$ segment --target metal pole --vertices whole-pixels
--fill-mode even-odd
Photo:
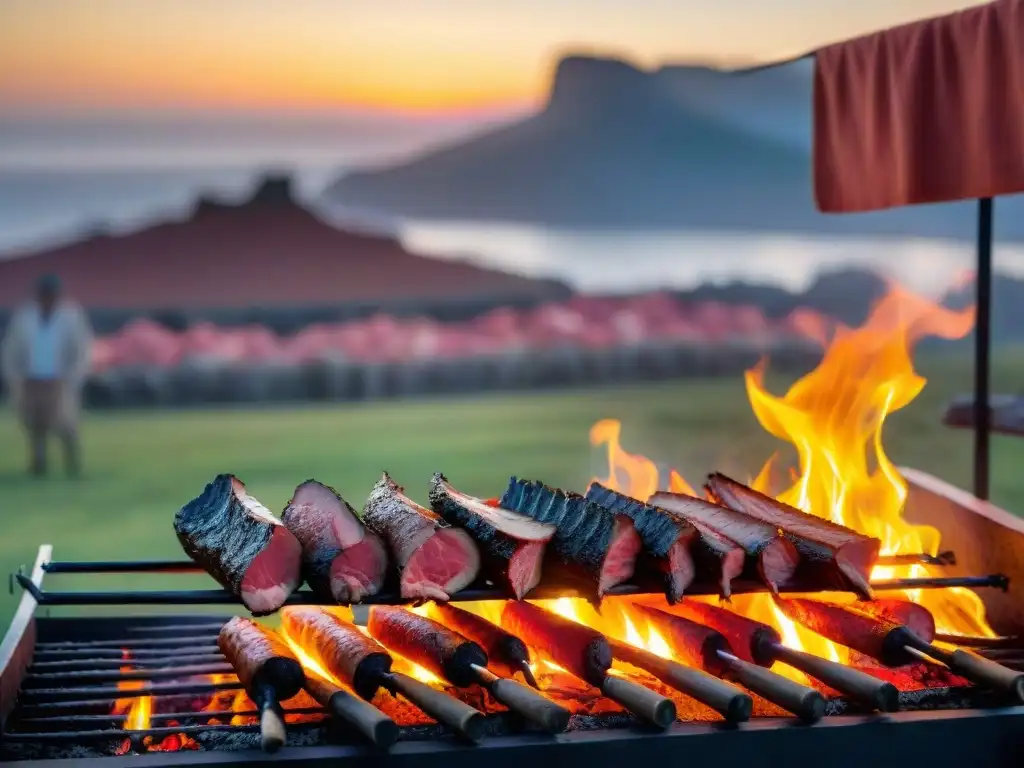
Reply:
[[[976,297],[974,420],[975,428],[974,473],[974,494],[979,499],[988,500],[990,491],[990,409],[989,405],[990,385],[992,279],[992,238],[993,198],[983,198],[979,200],[978,213]]]

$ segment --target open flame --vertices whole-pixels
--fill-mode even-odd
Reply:
[[[908,485],[882,449],[882,428],[888,415],[908,405],[920,392],[927,381],[914,371],[911,356],[914,345],[928,335],[954,340],[966,336],[974,326],[974,309],[950,310],[893,284],[860,328],[837,326],[825,340],[823,360],[815,369],[795,382],[781,398],[764,389],[765,362],[745,373],[747,394],[756,417],[765,430],[795,447],[799,460],[794,482],[775,497],[808,512],[881,539],[882,554],[939,552],[940,536],[934,528],[909,524],[902,516]],[[589,435],[592,445],[606,445],[609,467],[608,476],[596,480],[644,501],[662,486],[658,465],[645,457],[625,451],[620,444],[621,424],[608,418],[594,424]],[[972,591],[959,588],[933,591],[906,591],[905,598],[922,604],[934,614],[938,631],[968,635],[995,635],[985,620],[982,602]],[[847,651],[790,622],[765,595],[738,595],[733,598],[736,611],[778,628],[787,645],[845,663]],[[874,568],[873,579],[925,576],[930,571],[925,565]],[[750,485],[765,493],[776,493],[772,485],[775,455],[767,461]],[[678,473],[670,470],[667,485],[670,491],[698,495]]]
[[[136,696],[117,699],[111,711],[112,715],[126,715],[122,730],[134,732],[150,730],[154,703],[153,696]],[[152,736],[146,736],[133,745],[141,751],[176,751],[186,749],[198,749],[198,743],[184,734],[170,734],[158,740]],[[141,690],[145,685],[143,681],[131,680],[124,680],[117,683],[118,691]],[[130,663],[131,655],[127,649],[122,649],[122,658],[125,663],[119,668],[122,673],[133,671],[134,666]],[[126,754],[133,749],[132,739],[126,739],[116,748],[116,753],[120,755]],[[172,720],[166,724],[172,727],[179,724]]]

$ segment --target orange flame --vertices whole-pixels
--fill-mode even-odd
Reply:
[[[746,373],[746,390],[756,418],[766,431],[796,447],[800,463],[792,486],[777,495],[779,500],[882,540],[882,554],[921,552],[937,554],[941,537],[932,527],[911,525],[901,517],[908,486],[882,448],[882,428],[887,416],[915,399],[927,381],[914,371],[911,355],[915,343],[929,335],[953,340],[967,336],[974,324],[974,309],[949,310],[893,284],[887,294],[876,304],[864,325],[855,329],[838,326],[826,341],[823,359],[814,370],[797,381],[782,397],[773,396],[764,389],[764,362]],[[608,419],[597,422],[589,433],[592,445],[606,444],[610,471],[600,482],[644,501],[659,487],[660,477],[656,463],[621,449],[619,422]],[[906,597],[932,610],[939,631],[992,636],[980,599],[966,588],[929,591],[906,591]],[[843,662],[847,652],[792,623],[763,595],[735,596],[734,609],[776,627],[790,646]],[[927,575],[925,565],[874,568],[873,579]],[[750,485],[764,492],[770,492],[774,456],[766,462]],[[676,471],[670,471],[668,485],[671,491],[697,495]]]
[[[609,473],[607,478],[595,478],[593,482],[599,482],[614,490],[628,488],[635,497],[645,501],[659,489],[659,470],[655,464],[643,456],[631,454],[622,449],[620,442],[621,423],[613,419],[605,419],[595,423],[590,430],[590,441],[592,445],[607,444]],[[686,482],[677,475],[678,481]]]
[[[118,698],[112,707],[111,714],[118,715],[127,715],[123,726],[124,730],[136,731],[147,730],[150,726],[150,717],[152,709],[152,699],[148,696]],[[143,681],[131,680],[117,681],[116,689],[125,691],[142,689]],[[134,668],[130,662],[132,654],[126,649],[122,649],[122,659],[126,662],[118,669],[122,673],[132,672]],[[130,741],[125,740],[118,751],[125,754],[130,748]]]
[[[153,710],[153,697],[148,696],[117,698],[110,714],[119,715],[126,715],[123,730],[136,732],[149,730],[151,726],[151,717]],[[176,751],[186,749],[198,749],[198,745],[194,740],[183,734],[171,734],[158,741],[153,736],[145,736],[139,744],[143,751]],[[125,691],[143,689],[144,681],[132,680],[118,681],[116,688]],[[126,754],[132,750],[132,741],[126,738],[115,751],[118,755]],[[119,668],[122,673],[133,671],[134,667],[128,662]],[[132,658],[128,649],[122,649],[122,659],[127,662]],[[177,721],[169,721],[170,726],[178,725]]]

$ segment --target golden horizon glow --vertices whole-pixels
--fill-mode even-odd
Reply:
[[[417,113],[496,109],[534,105],[544,98],[556,56],[568,50],[621,55],[649,68],[663,61],[686,60],[721,64],[767,60],[797,53],[829,40],[978,3],[970,0],[904,0],[899,4],[870,0],[852,4],[836,0],[722,0],[697,4],[648,0],[641,6],[621,0],[565,0],[557,4],[531,0],[350,0],[174,0],[5,0],[0,27],[0,106],[25,109],[152,108],[217,109],[260,108],[291,110],[347,107]]]

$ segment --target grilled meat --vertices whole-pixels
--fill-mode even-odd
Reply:
[[[539,482],[522,481],[513,477],[500,502],[500,506],[525,514],[541,522],[554,525],[556,530],[549,549],[549,562],[552,557],[572,575],[581,575],[591,597],[600,598],[610,588],[626,581],[633,575],[637,558],[642,547],[642,541],[628,516],[615,514],[577,494],[549,487]]]
[[[737,511],[689,495],[660,492],[651,497],[650,503],[675,513],[739,545],[746,553],[748,566],[774,592],[791,582],[801,558],[794,544],[779,536],[777,529]]]
[[[359,630],[356,626],[321,608],[288,606],[281,612],[282,623],[287,633],[303,647],[318,656],[324,668],[365,700],[371,700],[378,689],[381,679],[391,670],[392,660],[381,645]]]
[[[281,607],[301,582],[301,546],[291,532],[261,504],[248,493],[243,483],[233,475],[221,474],[206,486],[202,494],[181,508],[174,517],[175,532],[186,554],[203,568],[257,616],[272,613]]]
[[[814,571],[814,576],[824,581],[823,585],[844,589],[851,588],[867,599],[871,599],[870,573],[878,557],[881,542],[877,539],[860,534],[853,530],[804,512],[748,487],[721,474],[716,473],[709,476],[706,490],[719,502],[781,530],[796,546],[803,558],[803,570]]]
[[[781,636],[773,627],[753,620],[730,610],[693,599],[686,599],[674,605],[659,605],[653,600],[638,598],[638,603],[684,618],[718,632],[726,637],[735,651],[735,655],[743,660],[769,668],[775,660],[770,646],[781,643]]]
[[[369,615],[368,628],[372,636],[388,648],[459,687],[467,687],[478,681],[472,666],[486,667],[488,663],[487,655],[479,645],[456,632],[430,619],[400,607],[388,606],[372,606]]]
[[[688,664],[717,675],[722,674],[725,668],[717,653],[719,651],[733,652],[728,642],[722,634],[711,628],[678,615],[640,604],[633,604],[630,609],[634,614],[650,623],[664,636],[675,654]]]
[[[435,604],[434,608],[443,624],[480,645],[486,652],[489,662],[489,667],[497,674],[504,677],[514,677],[517,671],[529,675],[530,653],[525,643],[519,638],[496,625],[477,615],[448,604]],[[533,684],[528,675],[527,681]]]
[[[746,567],[747,560],[746,551],[735,542],[696,520],[690,520],[700,536],[693,551],[695,565],[699,573],[713,574],[719,585],[720,596],[725,600],[731,599],[731,581],[740,576]]]
[[[900,663],[906,663],[900,633],[893,631],[901,628],[897,623],[879,618],[850,607],[817,600],[792,598],[794,599],[777,599],[777,603],[787,617],[834,642],[883,662],[899,656]]]
[[[893,598],[877,598],[871,601],[858,601],[851,604],[852,607],[875,617],[885,619],[896,624],[904,625],[916,635],[927,642],[931,642],[935,639],[936,629],[935,619],[927,608],[911,601]]]
[[[250,698],[256,703],[262,706],[269,700],[273,705],[298,694],[305,681],[303,668],[283,639],[275,633],[244,617],[233,617],[222,628],[218,637],[218,646],[233,668]]]
[[[364,508],[364,521],[369,528],[381,536],[387,544],[400,575],[400,592],[403,597],[411,599],[430,599],[445,603],[453,594],[467,586],[477,577],[480,567],[480,553],[467,531],[449,526],[438,515],[416,503],[404,495],[404,490],[385,473],[372,490]]]
[[[616,513],[627,515],[632,521],[643,542],[645,559],[651,560],[655,571],[661,575],[668,600],[673,603],[680,599],[695,577],[695,564],[691,551],[698,537],[696,528],[683,518],[668,511],[640,501],[612,490],[598,483],[592,483],[586,493],[586,498]]]
[[[602,685],[612,662],[612,652],[608,640],[597,631],[526,602],[510,602],[505,603],[502,615],[502,626],[511,633],[521,638],[529,645],[539,650],[577,677],[597,687]]]
[[[323,599],[332,599],[340,604],[357,603],[380,590],[386,578],[388,561],[384,544],[377,535],[365,529],[351,506],[332,488],[314,480],[308,480],[297,487],[282,516],[283,522],[302,545],[303,575],[313,590]]]
[[[480,549],[485,575],[493,582],[508,589],[509,593],[517,599],[522,599],[541,581],[542,563],[547,544],[555,534],[555,526],[537,521],[526,515],[496,506],[474,497],[461,493],[452,487],[441,473],[436,473],[431,480],[429,496],[433,510],[452,525],[464,528],[473,538]]]

